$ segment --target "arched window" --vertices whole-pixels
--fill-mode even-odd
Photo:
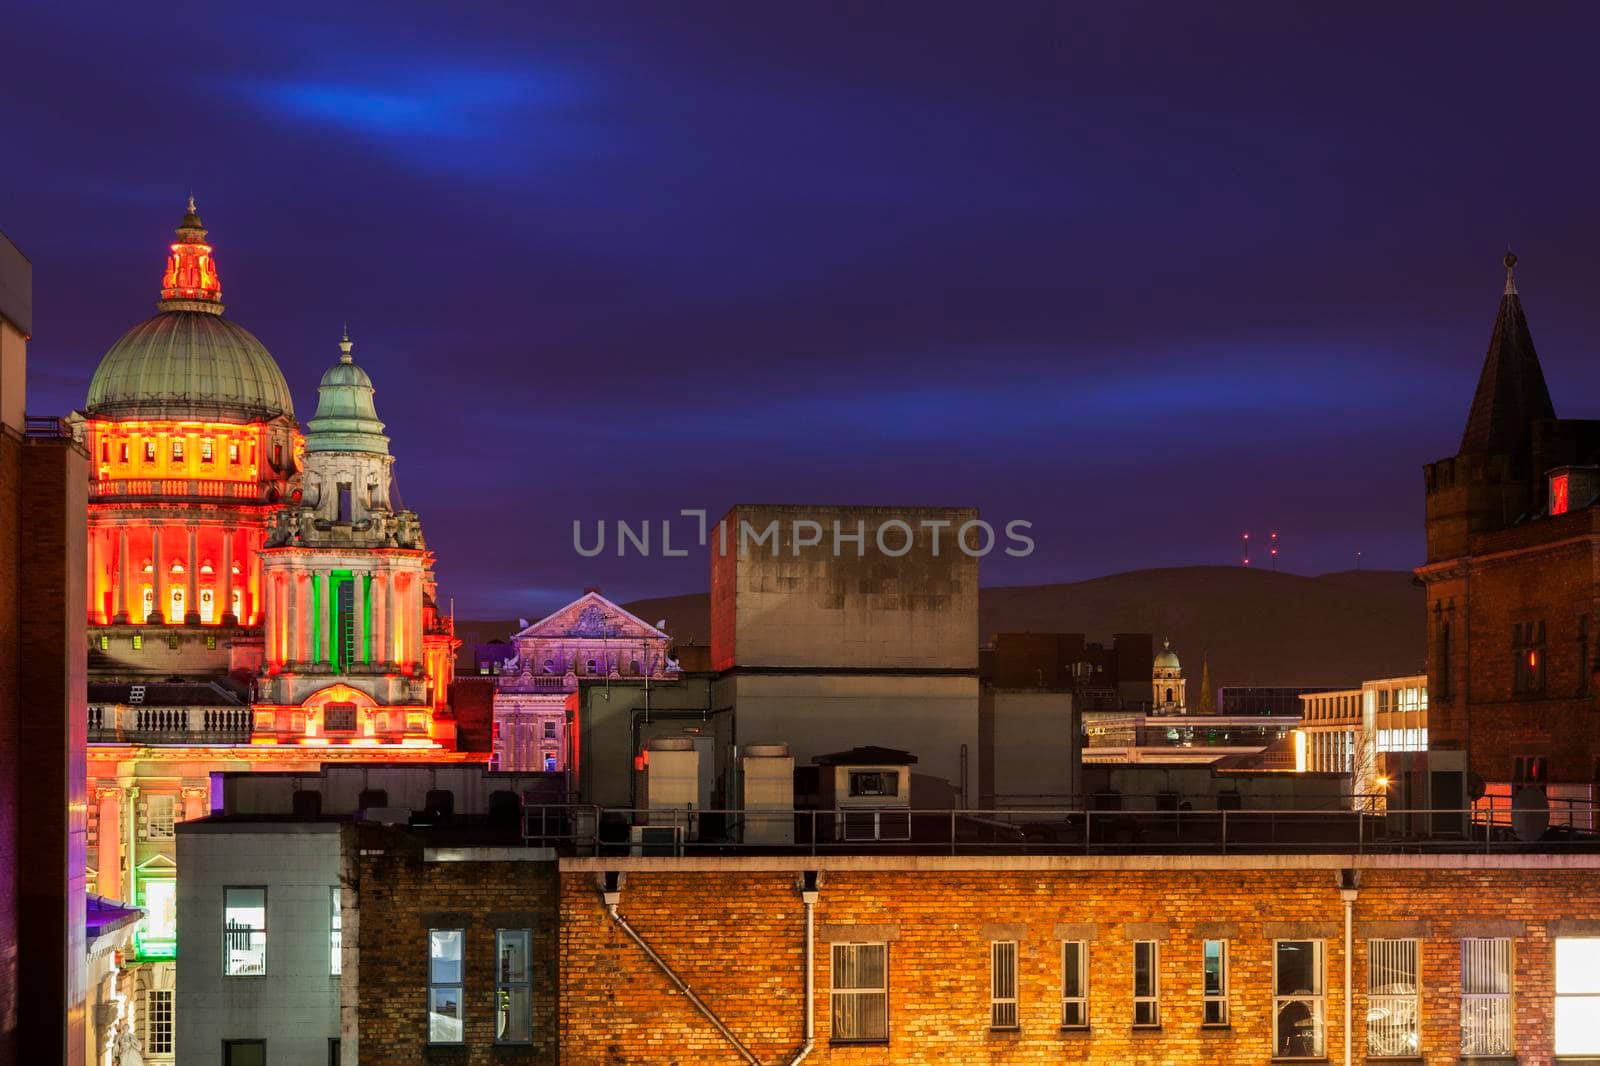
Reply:
[[[598,667],[597,660],[593,658],[589,658],[586,662],[586,672],[591,675],[598,674]]]
[[[544,672],[548,674],[554,674],[556,671],[555,661],[551,658],[546,658],[543,663]]]
[[[1170,687],[1166,688],[1165,702],[1169,704],[1174,703],[1174,690]]]

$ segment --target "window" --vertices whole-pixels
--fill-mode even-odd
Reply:
[[[201,462],[205,464],[211,464],[214,460],[214,444],[212,438],[206,438],[201,440]]]
[[[547,720],[543,722],[543,737],[546,739],[556,739],[556,722],[553,720]]]
[[[1203,944],[1204,1011],[1203,1024],[1211,1026],[1225,1026],[1229,1024],[1228,996],[1228,946],[1226,940],[1205,940]]]
[[[495,1043],[530,1043],[532,1038],[531,973],[531,929],[501,929],[496,934],[497,975],[496,980],[496,1014]]]
[[[895,771],[887,770],[871,770],[867,771],[850,771],[848,788],[850,796],[866,796],[893,797],[898,795],[899,774]]]
[[[1087,1005],[1088,978],[1087,971],[1087,941],[1064,941],[1062,947],[1062,1017],[1061,1024],[1063,1028],[1087,1028],[1089,1024]]]
[[[174,1040],[173,1017],[174,991],[169,989],[148,989],[145,996],[144,1029],[144,1054],[155,1056],[171,1056],[174,1052]]]
[[[1463,1056],[1482,1056],[1509,1055],[1513,1053],[1511,1038],[1511,941],[1506,938],[1463,939],[1461,962],[1461,1052]]]
[[[146,840],[169,840],[174,838],[175,804],[175,797],[171,795],[151,795],[146,802]]]
[[[325,704],[323,716],[324,733],[347,733],[354,732],[356,725],[356,707],[353,703],[343,702]]]
[[[266,974],[266,889],[261,887],[229,887],[224,889],[224,974],[230,976],[262,976]]]
[[[1420,1056],[1418,959],[1418,941],[1410,939],[1397,940],[1372,940],[1368,942],[1368,970],[1367,1053],[1369,1057],[1399,1057],[1412,1058]]]
[[[352,488],[350,483],[338,483],[336,488],[337,496],[337,521],[347,523],[352,521]]]
[[[1519,694],[1536,694],[1544,691],[1545,679],[1545,623],[1541,621],[1518,623],[1513,625],[1512,646],[1514,664],[1513,691]]]
[[[225,1040],[223,1044],[223,1066],[266,1066],[266,1042],[262,1040]]]
[[[184,459],[184,440],[181,438],[174,438],[171,442],[171,453],[173,462],[182,462]]]
[[[1555,943],[1555,1055],[1600,1056],[1600,938],[1556,938]]]
[[[1590,676],[1589,619],[1588,615],[1582,615],[1578,620],[1578,672],[1577,695],[1585,696],[1589,693]]]
[[[1159,1002],[1158,942],[1153,940],[1141,940],[1134,943],[1133,1010],[1133,1026],[1138,1027],[1156,1027],[1160,1025]]]
[[[1283,940],[1274,944],[1273,1058],[1320,1058],[1323,1054],[1324,1002],[1323,943],[1318,940]]]
[[[555,772],[558,770],[557,757],[555,753],[547,751],[542,755],[543,768],[545,772]]]
[[[131,648],[135,651],[142,650],[142,634],[134,634],[131,638]]]
[[[156,460],[156,444],[154,440],[146,440],[144,443],[144,460],[148,463],[154,463]]]
[[[1520,784],[1544,784],[1547,780],[1547,756],[1515,756],[1513,764],[1513,783]]]
[[[429,930],[430,964],[428,1002],[430,1043],[461,1043],[464,1039],[463,995],[462,982],[464,929]]]
[[[119,462],[126,465],[129,461],[129,447],[128,443],[124,442],[119,445]]]
[[[1014,1029],[1018,1027],[1017,970],[1018,966],[1018,943],[1014,941],[993,941],[991,945],[991,1029]]]
[[[230,464],[237,465],[240,460],[240,451],[238,442],[230,442],[228,446],[228,454]]]
[[[342,971],[342,921],[340,887],[332,886],[330,890],[331,903],[330,908],[330,975],[340,975]]]
[[[341,1046],[339,1038],[329,1038],[328,1043],[328,1066],[341,1066]]]
[[[274,444],[272,454],[272,464],[274,468],[281,470],[283,466],[283,453],[281,444]]]
[[[832,1039],[838,1042],[883,1042],[887,1040],[887,945],[883,943],[834,943],[831,955],[831,981]]]
[[[109,649],[109,637],[103,634],[98,637],[98,645],[100,650],[105,651]]]

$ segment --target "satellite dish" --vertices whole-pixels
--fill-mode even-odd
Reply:
[[[1519,841],[1529,842],[1539,840],[1549,827],[1550,821],[1548,800],[1544,786],[1530,785],[1517,790],[1512,799],[1512,833]]]

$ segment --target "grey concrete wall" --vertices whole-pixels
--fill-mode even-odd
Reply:
[[[1080,793],[1079,762],[1081,734],[1077,718],[1072,711],[1072,693],[1037,690],[993,690],[985,694],[992,702],[992,792],[995,807],[1068,800]]]
[[[339,884],[340,837],[337,823],[276,824],[203,822],[181,825],[176,836],[179,870],[177,984],[175,1002],[176,1062],[200,1064],[219,1061],[223,1039],[266,1039],[269,1063],[325,1064],[329,1040],[338,1037],[339,977],[330,974],[330,891]],[[223,975],[223,899],[226,886],[265,886],[267,890],[267,974],[263,977],[227,977]]]

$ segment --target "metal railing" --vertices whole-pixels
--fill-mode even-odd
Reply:
[[[1496,853],[1557,850],[1600,851],[1600,835],[1558,827],[1531,840],[1519,839],[1507,815],[1473,808],[1388,808],[1382,815],[1351,810],[1346,806],[1314,808],[1115,810],[1086,805],[1049,808],[963,809],[878,808],[776,809],[694,808],[612,808],[589,805],[527,805],[523,811],[523,835],[531,843],[569,846],[581,853],[600,855],[660,852],[633,830],[644,827],[676,827],[675,852],[685,854],[776,853],[819,854],[892,851],[926,854],[1044,854],[1313,852],[1371,854],[1430,851]]]

